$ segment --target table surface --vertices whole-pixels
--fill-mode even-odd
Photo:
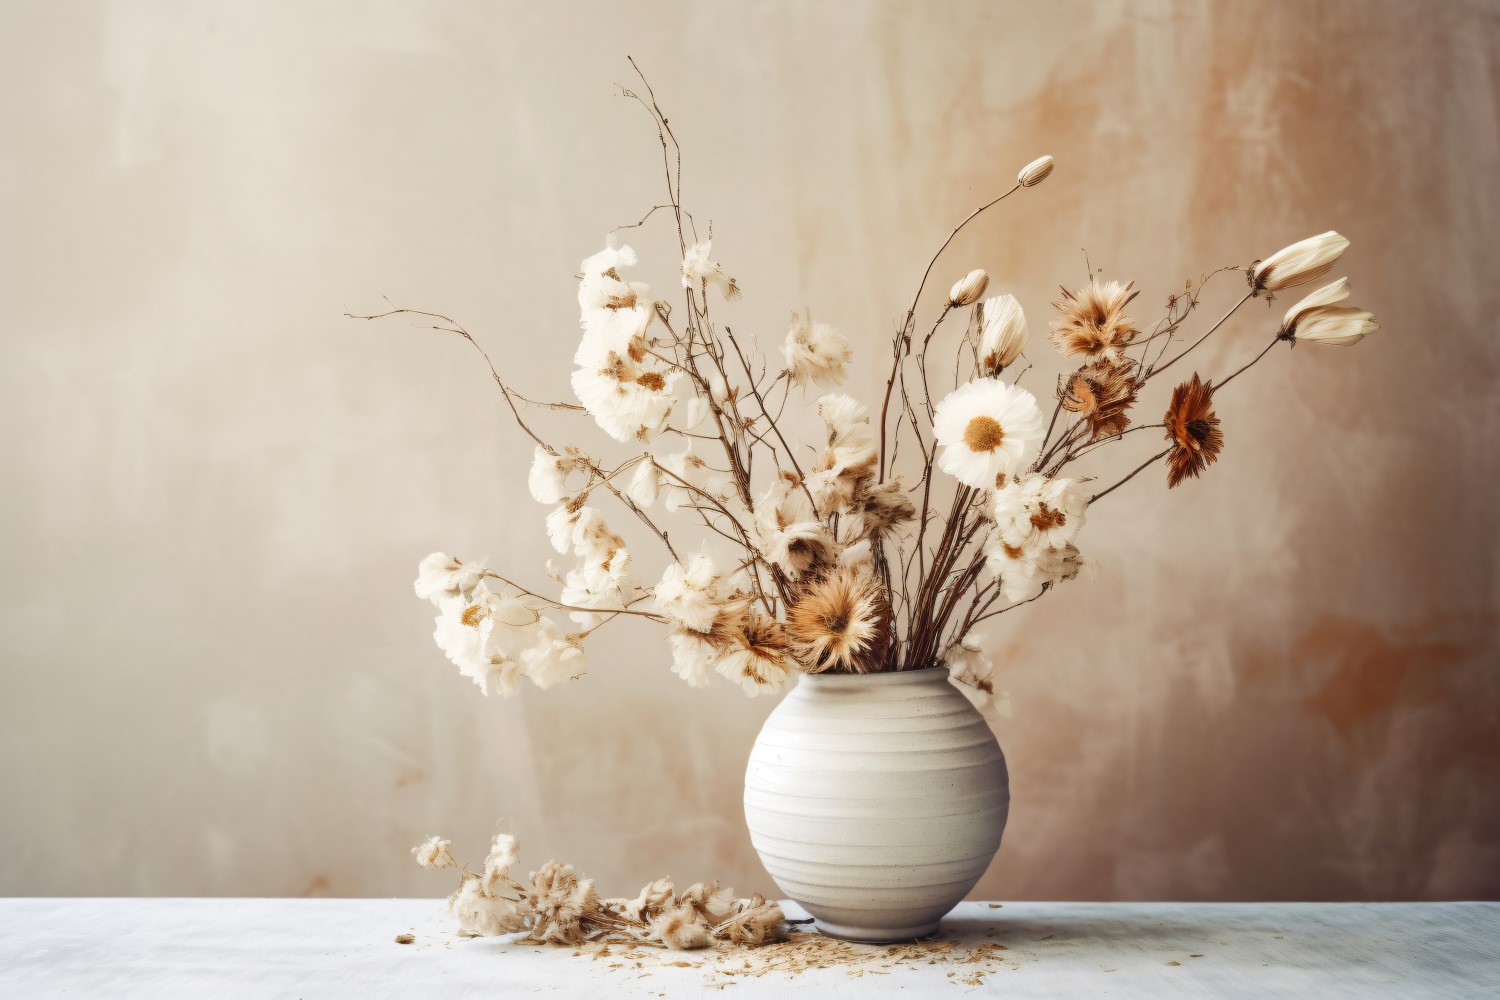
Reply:
[[[1303,997],[1495,997],[1500,993],[1500,903],[1304,904],[1214,904],[964,903],[947,919],[932,958],[898,961],[881,946],[843,946],[835,966],[788,974],[767,958],[751,965],[759,975],[745,975],[744,954],[612,949],[600,958],[566,948],[528,946],[506,939],[461,939],[441,900],[233,899],[23,899],[0,900],[0,997],[356,997],[672,996],[724,993],[735,998],[792,996],[961,996],[972,993],[1025,997],[1084,996]],[[410,933],[415,942],[401,945],[394,938]]]

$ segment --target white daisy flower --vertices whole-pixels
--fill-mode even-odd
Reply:
[[[993,489],[1002,484],[1003,480],[1019,473],[1034,454],[1044,435],[1043,419],[1034,397],[1026,390],[989,378],[980,378],[962,386],[943,399],[936,408],[933,427],[937,442],[943,449],[939,456],[940,467],[961,482],[974,488]]]

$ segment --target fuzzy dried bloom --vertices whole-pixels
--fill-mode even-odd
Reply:
[[[949,297],[949,305],[956,308],[971,305],[979,300],[987,287],[990,278],[983,269],[975,269],[957,282],[951,287]]]
[[[1274,292],[1309,282],[1328,273],[1349,245],[1349,240],[1335,231],[1329,231],[1298,242],[1281,250],[1255,265],[1251,270],[1250,279],[1252,287],[1256,292]]]
[[[630,919],[639,922],[649,922],[667,909],[675,906],[675,886],[672,880],[664,877],[655,880],[645,885],[634,899],[624,903],[621,907],[621,913]]]
[[[1018,549],[1033,550],[1045,547],[1058,547],[1074,540],[1083,526],[1088,500],[1080,480],[1064,478],[1049,478],[1040,474],[1028,473],[1011,481],[992,494],[990,514],[996,530],[1005,544]]]
[[[861,518],[863,535],[870,539],[879,539],[916,516],[915,506],[907,494],[898,476],[856,493],[852,507],[853,512]]]
[[[688,629],[704,633],[711,629],[719,611],[718,598],[719,573],[712,558],[705,552],[693,556],[687,566],[669,562],[654,590],[655,608],[672,621]]]
[[[977,708],[983,710],[990,706],[995,693],[994,682],[994,663],[985,651],[980,636],[969,635],[960,641],[950,645],[943,655],[943,663],[948,668],[951,682]]]
[[[677,904],[688,906],[695,910],[710,927],[716,926],[734,915],[736,907],[732,889],[721,888],[717,880],[712,880],[704,883],[696,883],[681,893],[677,899]]]
[[[480,878],[467,878],[456,893],[449,899],[450,912],[458,919],[461,933],[473,936],[493,936],[520,931],[526,929],[525,920],[517,901],[503,896],[486,895]]]
[[[568,448],[559,454],[555,454],[538,444],[534,451],[534,457],[528,476],[528,486],[534,498],[540,503],[557,504],[568,494],[567,478],[574,471],[586,471],[591,467],[587,457],[574,448]]]
[[[1024,166],[1018,175],[1018,183],[1023,187],[1029,188],[1038,184],[1049,176],[1054,168],[1054,159],[1049,155],[1045,155]]]
[[[1014,295],[1005,294],[985,300],[979,307],[980,337],[978,351],[979,375],[992,376],[1013,364],[1025,347],[1028,337],[1028,330],[1024,312]]]
[[[999,532],[994,532],[987,539],[983,550],[987,560],[987,568],[998,577],[1001,595],[1009,602],[1017,603],[1037,598],[1045,588],[1077,577],[1085,564],[1078,549],[1071,543],[1058,547],[1016,547],[1004,542]]]
[[[792,668],[791,646],[781,623],[752,607],[746,615],[740,627],[729,636],[726,648],[718,655],[715,666],[718,673],[732,682],[740,684],[745,693],[753,696],[778,690],[786,680]]]
[[[1059,317],[1052,322],[1051,337],[1054,344],[1066,356],[1083,355],[1090,358],[1103,357],[1117,359],[1125,348],[1133,344],[1139,332],[1124,310],[1137,294],[1131,283],[1091,281],[1087,286],[1075,292],[1064,288],[1060,299],[1052,304],[1059,310]]]
[[[715,286],[726,300],[732,301],[742,295],[735,279],[725,274],[721,265],[711,257],[711,240],[690,246],[685,252],[682,264],[682,282],[684,287],[702,289],[708,285]]]
[[[819,516],[826,517],[849,510],[856,496],[874,477],[878,456],[874,435],[864,406],[848,395],[830,394],[819,398],[818,411],[827,429],[827,442],[808,475],[808,487],[816,502]]]
[[[1101,358],[1071,373],[1060,401],[1064,409],[1078,415],[1085,423],[1089,432],[1088,443],[1094,443],[1121,434],[1129,424],[1128,410],[1136,402],[1135,362],[1124,358],[1116,360]]]
[[[483,873],[480,880],[484,893],[489,896],[510,892],[509,872],[518,859],[519,846],[515,837],[508,834],[499,834],[494,837],[490,853],[486,858]]]
[[[419,598],[430,600],[436,606],[445,598],[458,597],[466,594],[483,579],[486,571],[482,563],[465,563],[456,557],[440,552],[435,552],[421,560],[418,569],[418,576],[414,583],[414,591]]]
[[[521,651],[519,656],[520,672],[540,688],[545,689],[566,681],[578,680],[587,672],[587,658],[579,635],[564,635],[554,622],[543,616],[538,623],[532,644]]]
[[[599,900],[592,879],[579,879],[572,867],[555,861],[550,861],[531,875],[531,890],[526,899],[533,915],[531,937],[537,940],[565,944],[576,944],[584,940],[591,921],[597,920],[601,913]]]
[[[1044,432],[1044,421],[1034,398],[1027,390],[991,378],[979,378],[962,386],[943,399],[937,406],[933,420],[933,435],[942,448],[937,465],[961,482],[974,488],[988,489],[1025,466],[1041,442]]]
[[[779,905],[757,893],[739,903],[739,912],[713,929],[714,937],[736,945],[755,947],[780,939],[785,934],[785,916]]]
[[[835,552],[833,540],[826,525],[820,520],[806,492],[793,479],[782,477],[777,479],[764,495],[756,502],[754,510],[754,533],[758,550],[767,561],[778,567],[790,577],[796,579],[833,559]]]
[[[1371,313],[1353,308],[1334,305],[1348,298],[1351,291],[1347,277],[1317,289],[1286,312],[1279,334],[1283,339],[1319,343],[1329,346],[1351,346],[1379,327]]]
[[[836,568],[808,585],[787,612],[786,631],[808,673],[834,671],[866,673],[879,669],[889,640],[889,609],[882,583],[876,576],[860,567],[846,566]]]
[[[699,913],[690,906],[674,906],[652,919],[649,928],[650,936],[672,950],[692,950],[708,947],[712,942],[710,929]]]
[[[846,366],[853,358],[853,353],[843,335],[831,325],[804,318],[793,312],[790,327],[782,350],[793,382],[801,384],[813,383],[836,384],[843,382],[847,376]]]
[[[456,862],[451,853],[451,840],[434,836],[411,849],[412,853],[421,867],[428,868],[451,868],[456,867]]]
[[[748,600],[736,596],[719,604],[711,627],[705,632],[680,627],[667,637],[672,653],[672,671],[692,687],[709,687],[717,680],[716,666],[721,653],[730,648],[731,638],[742,629],[749,606]]]
[[[729,474],[713,468],[703,459],[694,453],[690,443],[680,451],[657,455],[654,460],[661,470],[661,489],[664,508],[668,513],[674,513],[683,508],[707,502],[695,490],[720,499],[730,480]]]
[[[1218,419],[1212,408],[1213,387],[1211,382],[1203,383],[1195,372],[1190,380],[1182,383],[1175,388],[1168,408],[1163,418],[1166,426],[1166,439],[1174,444],[1167,456],[1169,488],[1173,488],[1187,478],[1196,477],[1216,460],[1225,443]]]
[[[435,619],[434,640],[462,674],[473,680],[485,694],[498,693],[506,697],[516,693],[519,676],[518,657],[534,640],[541,616],[524,602],[492,591],[482,581],[465,597],[445,598],[440,605],[440,613]]]

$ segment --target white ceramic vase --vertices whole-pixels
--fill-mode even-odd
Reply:
[[[935,669],[862,675],[836,674],[802,675],[767,720],[753,748],[746,773],[744,802],[748,830],[762,863],[783,892],[813,915],[821,932],[854,941],[893,942],[929,935],[981,877],[999,847],[1009,808],[1008,774],[1003,754],[984,718],[949,681],[946,669]]]

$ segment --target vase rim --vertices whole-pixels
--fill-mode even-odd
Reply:
[[[934,666],[926,668],[866,673],[836,673],[830,672],[800,675],[799,683],[813,683],[820,686],[839,687],[851,687],[869,684],[911,684],[932,682],[940,678],[946,680],[949,672],[945,666]]]

